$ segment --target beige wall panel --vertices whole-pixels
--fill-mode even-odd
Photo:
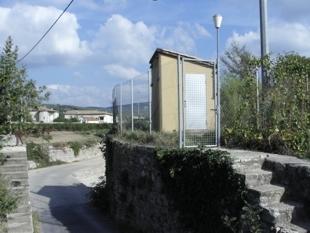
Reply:
[[[178,87],[177,64],[177,59],[174,57],[172,57],[161,55],[161,75],[160,79],[162,90],[161,88],[162,116],[162,120],[161,131],[167,131],[172,132],[170,131],[178,130]]]

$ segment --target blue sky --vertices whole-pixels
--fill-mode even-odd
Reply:
[[[67,11],[43,40],[22,62],[27,65],[29,78],[35,79],[38,85],[46,85],[52,93],[49,103],[105,107],[111,105],[112,88],[116,85],[148,71],[149,67],[149,60],[157,47],[176,51],[213,61],[216,57],[216,31],[214,27],[212,17],[219,12],[223,17],[222,25],[220,29],[220,54],[227,50],[233,41],[245,46],[255,55],[259,55],[260,48],[259,23],[259,0],[147,0],[75,0]],[[1,50],[8,35],[12,36],[15,45],[19,46],[19,54],[20,58],[24,56],[50,27],[72,0],[0,0],[0,44]],[[306,56],[310,56],[310,5],[309,0],[268,0],[269,49],[275,54],[293,51]]]

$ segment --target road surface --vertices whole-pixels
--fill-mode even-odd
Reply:
[[[38,212],[41,224],[40,229],[41,233],[111,233],[119,233],[105,217],[100,214],[100,212],[89,204],[89,199],[86,198],[86,194],[90,191],[90,187],[82,183],[72,175],[82,170],[98,167],[98,164],[103,163],[103,157],[63,165],[31,170],[29,171],[30,193],[30,199],[33,210]],[[83,183],[89,183],[89,179],[88,182]]]

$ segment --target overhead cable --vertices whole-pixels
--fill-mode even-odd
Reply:
[[[75,0],[71,0],[71,2],[69,4],[64,10],[61,14],[52,25],[47,31],[41,38],[32,48],[30,51],[19,60],[16,62],[19,63],[21,61],[31,53],[34,49],[43,39],[53,27],[61,17],[63,15],[73,2]]]

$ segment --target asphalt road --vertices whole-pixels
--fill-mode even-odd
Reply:
[[[119,233],[102,214],[97,209],[92,207],[89,203],[89,199],[87,199],[86,194],[90,191],[90,187],[77,180],[72,174],[79,172],[79,171],[98,166],[98,164],[103,163],[103,158],[96,158],[85,161],[39,169],[31,170],[29,172],[30,190],[30,199],[33,210],[38,212],[41,224],[40,229],[41,233],[111,233]]]

